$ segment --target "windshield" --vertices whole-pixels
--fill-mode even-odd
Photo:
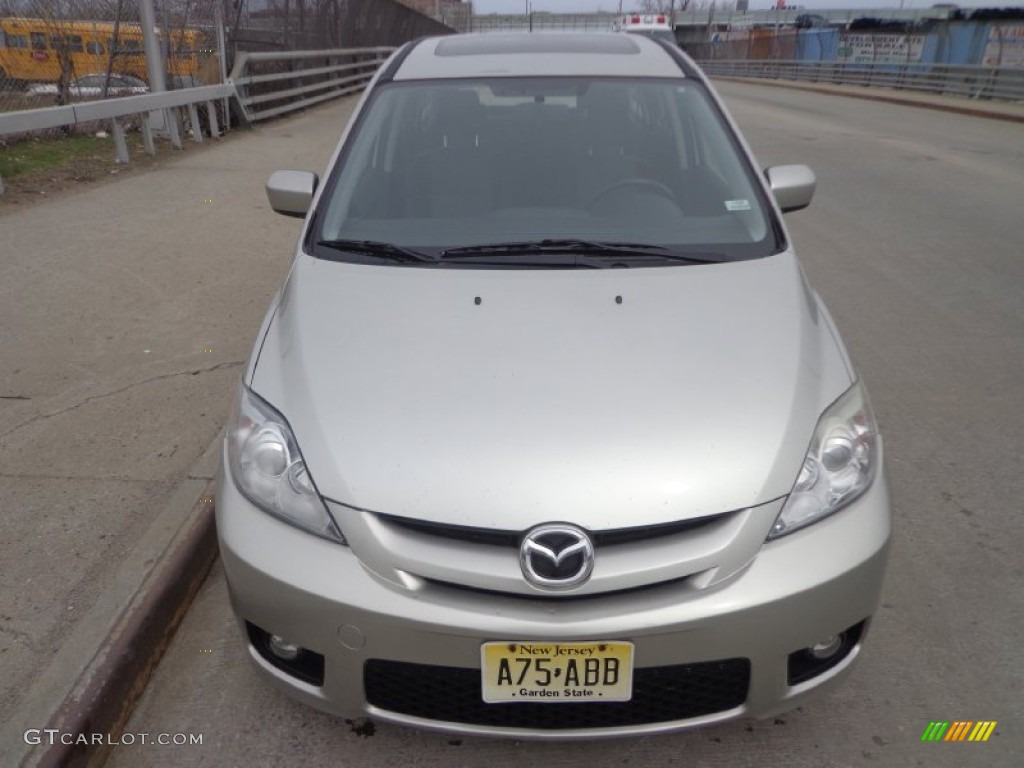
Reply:
[[[326,185],[311,236],[314,242],[334,245],[314,248],[316,255],[337,260],[343,242],[361,242],[359,260],[367,258],[366,242],[402,247],[435,256],[456,248],[494,244],[574,241],[652,246],[677,254],[714,253],[721,260],[756,258],[780,249],[768,210],[734,139],[700,84],[678,79],[575,78],[494,78],[482,80],[396,82],[376,89]],[[395,265],[423,264],[424,259],[389,259]]]

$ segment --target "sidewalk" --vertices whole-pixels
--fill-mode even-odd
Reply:
[[[350,98],[254,130],[233,132],[220,143],[208,142],[142,173],[40,204],[0,211],[0,413],[0,566],[4,579],[0,610],[0,765],[17,766],[29,751],[24,730],[46,728],[57,709],[82,712],[121,654],[140,655],[151,649],[131,647],[131,605],[143,605],[168,588],[167,575],[153,569],[175,553],[179,569],[208,567],[183,555],[181,540],[213,542],[209,487],[218,457],[216,446],[242,366],[269,301],[288,268],[300,222],[272,214],[262,189],[269,172],[279,168],[323,169],[355,101]],[[177,619],[176,606],[156,605],[162,627],[142,626],[159,648],[160,637]],[[107,645],[114,636],[123,643],[119,651]],[[38,746],[30,759],[35,764],[44,750]]]
[[[731,81],[773,87],[778,87],[802,90],[832,95],[931,109],[977,117],[1024,123],[1024,103],[979,100],[889,88],[831,84],[779,79],[714,76],[713,80]]]

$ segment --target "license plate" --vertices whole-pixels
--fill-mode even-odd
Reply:
[[[482,695],[484,702],[491,703],[524,701],[549,703],[562,702],[630,701],[632,692],[633,644],[629,642],[604,642],[564,643],[507,641],[486,643],[481,646]]]

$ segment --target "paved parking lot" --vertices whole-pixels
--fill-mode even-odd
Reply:
[[[823,294],[871,391],[886,444],[897,516],[892,562],[882,605],[863,660],[842,689],[801,710],[767,721],[733,724],[677,735],[569,745],[459,738],[332,718],[298,705],[264,684],[249,667],[219,567],[212,573],[128,726],[128,732],[203,734],[202,746],[118,746],[110,763],[117,768],[152,766],[518,766],[522,765],[851,766],[1017,766],[1024,751],[1024,654],[1017,639],[1024,622],[1024,570],[1018,553],[1024,538],[1024,492],[1018,436],[1024,432],[1024,242],[1019,221],[1024,194],[1024,146],[1019,125],[774,88],[729,83],[720,88],[763,164],[807,162],[819,173],[819,192],[811,209],[788,217],[792,233],[813,285]],[[930,720],[998,720],[996,732],[986,744],[921,744],[920,735]],[[329,108],[312,113],[315,119],[338,120]]]

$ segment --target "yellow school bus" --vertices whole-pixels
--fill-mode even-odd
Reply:
[[[21,18],[0,18],[0,83],[7,81],[5,87],[27,82],[54,82],[60,79],[62,59],[72,78],[86,74],[106,72],[112,58],[112,72],[127,74],[148,80],[141,28],[138,24],[120,23],[114,40],[114,22]],[[193,29],[176,29],[171,31],[167,69],[170,76],[199,77],[200,33]],[[163,43],[161,30],[157,30],[158,38]]]

